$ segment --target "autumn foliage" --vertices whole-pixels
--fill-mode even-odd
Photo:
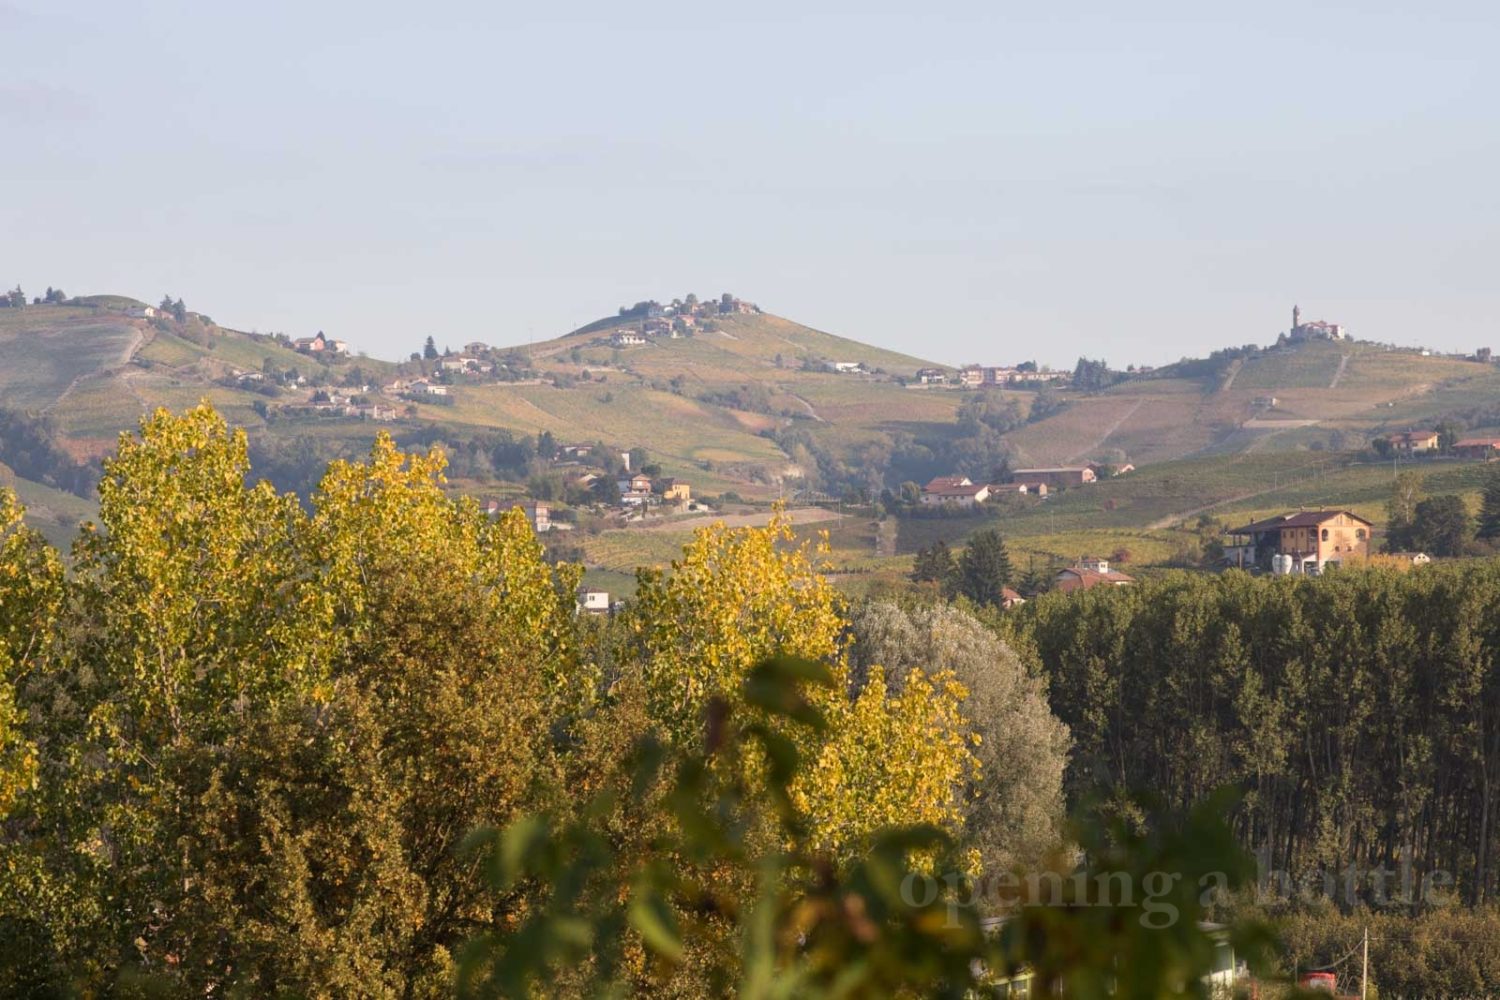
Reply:
[[[442,454],[403,454],[383,435],[363,463],[334,462],[307,503],[250,480],[246,438],[205,405],[180,415],[156,412],[105,463],[97,524],[86,527],[67,562],[24,525],[14,496],[0,493],[0,993],[107,992],[144,980],[174,995],[434,996],[451,994],[466,941],[519,926],[540,903],[536,884],[499,884],[462,844],[476,830],[506,828],[533,814],[578,821],[592,797],[638,780],[625,763],[646,740],[673,754],[703,751],[710,706],[721,704],[791,741],[808,764],[785,789],[786,804],[812,820],[807,845],[835,866],[853,863],[893,824],[959,831],[966,791],[978,779],[975,729],[963,715],[966,688],[940,665],[906,670],[894,687],[877,670],[856,689],[850,683],[843,605],[817,569],[818,553],[793,545],[786,529],[703,529],[668,573],[644,575],[635,609],[606,628],[576,613],[577,567],[551,565],[519,512],[492,519],[444,492]],[[806,727],[745,696],[755,665],[777,654],[806,658],[829,677],[810,697],[821,725]],[[660,781],[638,798],[621,797],[602,820],[617,850],[650,853],[671,828]],[[786,846],[776,819],[777,784],[759,777],[777,765],[762,749],[737,759],[752,850],[773,852]],[[681,958],[681,989],[692,991],[693,969],[734,965],[710,925]],[[638,929],[621,931],[628,977],[658,983]],[[750,899],[757,887],[726,874],[725,887]]]

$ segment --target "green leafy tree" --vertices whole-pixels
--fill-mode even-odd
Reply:
[[[975,737],[980,777],[966,793],[963,842],[979,851],[983,872],[994,873],[1042,864],[1062,843],[1063,779],[1071,744],[1068,729],[1050,712],[1044,681],[1032,674],[1014,651],[973,615],[945,604],[905,609],[893,603],[874,602],[861,605],[851,617],[853,675],[857,686],[874,668],[881,667],[895,690],[912,669],[951,671],[969,692],[960,710]]]
[[[1387,552],[1406,551],[1412,548],[1415,543],[1414,535],[1418,504],[1423,500],[1422,476],[1413,470],[1398,475],[1386,504],[1387,523],[1384,547]]]
[[[1230,892],[1250,884],[1254,862],[1237,848],[1219,814],[1230,804],[1223,794],[1184,814],[1141,810],[1142,825],[1087,819],[1075,830],[1089,863],[1060,865],[1056,874],[1068,897],[1048,906],[1021,893],[1006,894],[1014,915],[998,934],[986,931],[978,908],[957,902],[974,891],[963,877],[959,845],[936,827],[913,824],[882,830],[854,865],[835,866],[814,839],[792,787],[809,760],[798,749],[831,727],[818,707],[838,680],[818,662],[773,657],[748,672],[741,696],[709,702],[700,749],[674,753],[655,740],[641,739],[632,755],[630,794],[599,794],[577,820],[538,814],[499,830],[480,831],[471,842],[499,891],[533,894],[535,904],[518,925],[496,924],[466,948],[459,978],[462,997],[526,997],[557,994],[824,998],[985,995],[1010,976],[1026,975],[1039,995],[1173,997],[1205,996],[1204,978],[1214,966],[1215,944],[1198,922],[1206,911],[1199,889],[1210,878]],[[662,829],[643,852],[621,851],[607,819],[662,786]],[[745,816],[762,811],[756,789],[763,787],[780,848],[762,855]],[[1262,928],[1249,924],[1233,928],[1234,945],[1262,971],[1269,941]],[[1150,888],[1150,896],[1112,897],[1102,888],[1120,880]],[[700,959],[694,945],[708,937],[725,943],[707,962]],[[933,871],[954,888],[946,894]]]
[[[1443,420],[1435,428],[1438,434],[1438,444],[1440,452],[1444,454],[1449,454],[1463,430],[1462,426],[1451,420]]]
[[[440,356],[433,336],[429,335],[425,341],[422,353],[422,357],[427,360],[435,360]]]
[[[956,591],[981,606],[999,606],[1004,600],[1003,590],[1010,584],[1013,570],[1002,533],[997,529],[989,528],[975,533],[970,539],[958,561],[955,582]]]
[[[1450,557],[1462,555],[1474,533],[1473,521],[1462,496],[1449,494],[1422,500],[1416,505],[1412,537],[1415,547],[1432,555]]]

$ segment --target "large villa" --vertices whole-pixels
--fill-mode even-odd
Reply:
[[[1282,573],[1313,574],[1321,572],[1327,563],[1341,564],[1347,560],[1363,560],[1369,556],[1372,522],[1346,510],[1289,512],[1229,530],[1236,542],[1224,548],[1229,564],[1243,568],[1257,567]]]

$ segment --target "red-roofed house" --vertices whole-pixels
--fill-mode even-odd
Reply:
[[[1107,559],[1084,558],[1077,565],[1062,570],[1055,579],[1054,587],[1058,592],[1068,593],[1079,590],[1087,590],[1097,586],[1122,586],[1134,583],[1134,579],[1128,575],[1112,569]]]
[[[1455,442],[1452,449],[1455,455],[1462,458],[1479,459],[1488,461],[1500,457],[1500,437],[1476,437],[1462,439]]]
[[[923,504],[930,505],[952,504],[962,507],[970,507],[984,502],[990,495],[988,484],[967,484],[946,486],[931,490],[924,488],[921,500]]]
[[[1346,510],[1290,512],[1229,530],[1229,534],[1240,538],[1235,544],[1224,549],[1231,564],[1243,567],[1259,566],[1277,569],[1273,556],[1290,557],[1290,569],[1286,569],[1287,563],[1281,563],[1281,572],[1302,573],[1320,573],[1327,562],[1361,561],[1368,558],[1372,523]]]

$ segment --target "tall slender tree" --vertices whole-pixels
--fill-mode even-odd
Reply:
[[[1478,537],[1485,539],[1500,538],[1500,466],[1496,466],[1490,475],[1484,489],[1481,509],[1478,521]]]

